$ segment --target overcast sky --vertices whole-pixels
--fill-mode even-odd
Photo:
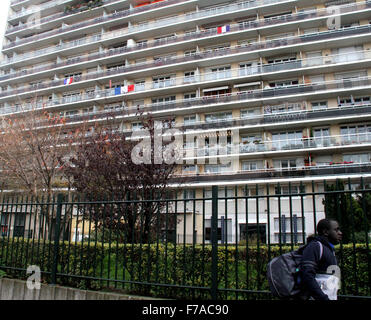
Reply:
[[[6,23],[9,7],[10,0],[0,0],[0,39],[0,49],[2,48],[3,38],[3,37],[5,30]]]

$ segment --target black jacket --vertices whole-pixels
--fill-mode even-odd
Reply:
[[[319,236],[314,237],[309,237],[306,245],[303,251],[302,259],[300,265],[300,278],[301,284],[303,288],[307,295],[317,300],[329,300],[328,296],[323,293],[315,279],[316,273],[326,273],[328,267],[332,265],[337,265],[337,261],[335,256],[335,252],[333,248],[329,243],[326,238]],[[320,259],[320,246],[318,242],[319,240],[322,244],[323,250],[322,256]]]

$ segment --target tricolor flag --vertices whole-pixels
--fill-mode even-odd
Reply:
[[[71,78],[66,78],[64,81],[64,85],[69,85],[73,83],[73,77],[69,77]]]
[[[226,26],[217,27],[217,33],[219,34],[223,33],[231,31],[230,30],[230,26],[228,25],[224,25]]]
[[[135,85],[126,85],[128,86],[123,86],[121,89],[121,93],[126,93],[131,92],[135,90]]]

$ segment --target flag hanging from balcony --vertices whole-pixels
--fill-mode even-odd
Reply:
[[[224,25],[226,26],[217,27],[217,32],[218,34],[225,33],[230,31],[230,26],[228,25]]]
[[[135,85],[126,85],[128,86],[123,86],[121,90],[121,93],[126,93],[131,92],[135,90]]]
[[[73,77],[69,77],[71,78],[66,78],[64,81],[64,85],[69,85],[73,83]]]

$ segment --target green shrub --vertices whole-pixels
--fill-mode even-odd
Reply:
[[[212,266],[212,251],[210,245],[156,244],[103,244],[99,242],[70,243],[65,241],[59,243],[59,258],[57,284],[85,289],[101,290],[105,289],[118,290],[138,294],[181,299],[209,299],[211,282]],[[266,266],[270,258],[292,250],[290,246],[281,247],[271,246],[269,251],[266,245],[261,245],[258,251],[256,246],[230,246],[226,247],[221,245],[218,249],[218,285],[221,298],[227,299],[266,298],[271,298],[268,294],[269,289],[266,277]],[[53,265],[54,249],[54,243],[42,240],[22,240],[1,238],[0,243],[0,267],[13,277],[26,278],[25,269],[31,264],[40,266],[44,282],[49,282]],[[342,273],[342,294],[363,295],[369,295],[368,280],[367,248],[365,244],[357,244],[353,252],[353,245],[343,245],[338,257]],[[241,292],[237,296],[233,289],[250,291],[245,293]],[[252,295],[251,291],[257,291],[264,293],[264,295],[257,293]],[[6,266],[24,270],[6,269]]]

